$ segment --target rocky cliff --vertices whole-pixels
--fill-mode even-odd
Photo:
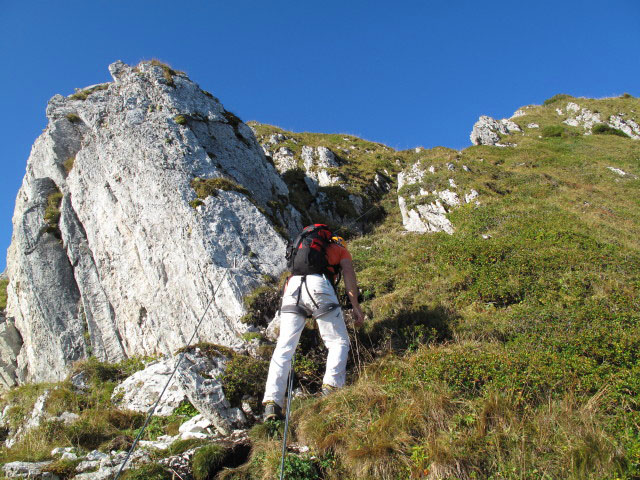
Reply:
[[[296,225],[296,212],[292,207],[276,212],[269,202],[287,199],[288,189],[256,141],[252,130],[184,75],[158,63],[143,63],[134,68],[117,61],[109,67],[114,82],[90,87],[68,97],[54,96],[47,107],[48,126],[33,146],[15,208],[12,241],[8,255],[8,320],[3,322],[2,340],[10,346],[2,352],[18,352],[17,359],[3,353],[1,366],[5,386],[17,381],[56,380],[65,376],[71,363],[90,354],[109,362],[135,354],[168,353],[185,344],[206,307],[217,284],[222,282],[214,304],[208,311],[197,338],[234,347],[240,346],[239,334],[248,328],[238,321],[244,311],[242,298],[263,276],[281,273],[286,242],[275,226]]]

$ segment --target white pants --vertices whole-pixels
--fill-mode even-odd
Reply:
[[[301,334],[305,324],[305,316],[300,313],[280,312],[280,331],[278,341],[272,357],[265,389],[265,394],[263,402],[273,401],[282,407],[284,403],[286,387],[292,359]],[[328,350],[326,368],[323,383],[336,387],[342,387],[345,383],[349,344],[349,339],[341,308],[338,307],[316,319],[321,336]],[[306,288],[302,281],[303,276],[292,276],[284,292],[282,306],[291,305],[296,305],[300,291],[300,305],[312,311],[316,310],[314,302],[320,307],[339,303],[332,285],[323,275],[306,275]],[[314,300],[309,297],[310,293]]]

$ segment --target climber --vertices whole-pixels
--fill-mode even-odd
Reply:
[[[349,347],[349,339],[343,315],[334,289],[342,273],[344,277],[345,287],[353,309],[354,327],[360,327],[364,322],[364,316],[358,301],[358,287],[351,256],[343,239],[333,235],[326,225],[316,224],[304,228],[287,252],[288,268],[292,272],[284,290],[280,312],[280,331],[278,341],[271,360],[263,402],[265,406],[265,420],[282,419],[286,386],[292,359],[307,317],[313,317],[317,322],[320,334],[328,350],[325,374],[321,393],[326,394],[344,385]]]

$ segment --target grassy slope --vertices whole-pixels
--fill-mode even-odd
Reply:
[[[605,167],[612,166],[640,176],[640,142],[606,135],[572,136],[570,126],[563,138],[538,138],[540,130],[530,129],[509,138],[517,148],[471,147],[459,153],[440,148],[420,154],[401,152],[403,159],[424,158],[425,164],[452,161],[470,166],[471,174],[454,174],[455,181],[476,188],[481,194],[482,206],[461,208],[450,215],[457,234],[416,235],[403,232],[394,194],[383,200],[389,216],[372,234],[351,243],[371,322],[358,336],[356,354],[365,355],[363,347],[388,339],[387,345],[405,348],[369,365],[352,386],[328,398],[305,401],[294,412],[295,435],[333,463],[324,473],[329,478],[427,478],[572,478],[636,478],[640,473],[640,366],[637,353],[640,346],[639,306],[640,212],[637,195],[640,180],[618,176]],[[603,114],[640,111],[640,101],[635,99],[573,100]],[[527,116],[514,119],[522,126],[535,121],[543,126],[561,123],[554,109],[566,105],[567,99],[547,106],[531,107]],[[254,453],[253,477],[271,473],[268,453],[274,446],[268,442]]]

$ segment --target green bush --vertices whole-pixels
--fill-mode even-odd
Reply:
[[[283,471],[284,471],[284,477],[299,480],[316,480],[322,478],[319,470],[316,464],[316,460],[310,456],[301,456],[288,454],[285,459]]]
[[[226,454],[225,449],[219,445],[208,445],[197,450],[192,459],[192,469],[195,480],[213,480],[215,474],[223,467]]]
[[[612,127],[606,124],[600,123],[602,124],[597,124],[593,126],[592,131],[595,134],[599,134],[614,135],[626,138],[629,138],[629,136],[621,130]]]
[[[565,130],[563,126],[557,125],[549,125],[542,128],[541,132],[542,138],[560,137],[564,134]]]
[[[227,364],[226,370],[221,380],[224,392],[229,402],[234,406],[240,406],[242,398],[245,394],[255,398],[262,398],[264,391],[264,384],[268,370],[268,362],[264,360],[256,359],[249,356],[236,354]]]

